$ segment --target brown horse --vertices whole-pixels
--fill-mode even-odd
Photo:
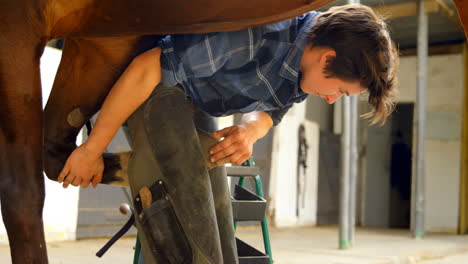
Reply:
[[[67,157],[75,147],[75,138],[81,127],[100,107],[109,89],[134,56],[154,46],[155,34],[182,33],[194,33],[237,30],[256,25],[271,23],[293,17],[325,5],[333,0],[271,0],[265,1],[253,0],[195,0],[189,1],[179,0],[163,1],[133,0],[129,1],[91,0],[0,0],[0,194],[3,218],[8,233],[13,263],[48,263],[42,223],[42,212],[44,196],[43,168],[49,178],[55,180]],[[55,38],[66,38],[62,59],[49,100],[43,114],[41,108],[41,94],[39,70],[39,60],[47,42]],[[125,155],[106,155],[104,183],[122,181]]]
[[[464,29],[466,38],[468,38],[468,2],[463,0],[454,0],[456,6],[458,11],[458,13]]]
[[[256,25],[271,23],[290,18],[323,6],[334,0],[197,0],[187,1],[181,0],[159,1],[130,0],[126,1],[94,0],[0,0],[0,194],[3,218],[8,233],[13,263],[48,263],[42,223],[42,212],[44,196],[43,168],[50,179],[56,179],[67,157],[75,147],[75,138],[81,127],[100,107],[109,89],[134,56],[154,46],[155,34],[182,33],[194,33],[237,30]],[[62,59],[44,115],[41,109],[41,96],[39,70],[39,60],[47,41],[56,38],[66,38]],[[106,168],[103,182],[108,183],[122,181],[124,177],[125,155],[106,155]],[[466,4],[461,1],[454,1],[464,7],[462,17],[467,18]]]

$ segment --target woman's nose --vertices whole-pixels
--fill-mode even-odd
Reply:
[[[328,104],[332,104],[338,100],[342,95],[343,94],[339,93],[338,94],[327,96],[326,95],[326,100]]]

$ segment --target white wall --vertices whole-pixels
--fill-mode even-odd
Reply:
[[[315,225],[317,222],[318,180],[318,174],[320,133],[320,128],[318,123],[306,120],[302,122],[305,128],[305,136],[308,147],[306,163],[307,165],[304,182],[305,189],[303,195],[300,199],[304,201],[304,207],[299,209],[299,216],[297,220],[297,225],[305,226],[306,225]]]
[[[461,146],[460,136],[461,132],[461,122],[463,91],[463,71],[464,67],[461,53],[460,54],[444,55],[430,56],[428,63],[428,84],[426,113],[427,117],[426,154],[425,164],[426,174],[426,201],[425,222],[427,231],[433,231],[456,232],[458,223],[459,209],[460,154]],[[401,102],[414,102],[416,91],[416,57],[402,57],[400,66]]]
[[[362,223],[364,226],[385,228],[389,226],[390,172],[391,147],[390,143],[391,137],[391,120],[388,120],[385,126],[372,126],[368,128],[367,135],[368,142],[366,154],[369,162],[366,169],[366,183],[364,188],[365,192],[364,201],[365,206]]]
[[[71,240],[75,239],[76,227],[78,208],[79,188],[71,186],[64,190],[59,183],[50,180],[44,175],[45,181],[46,195],[43,217],[46,241]],[[59,50],[47,47],[44,52],[41,58],[41,77],[43,96],[43,106],[47,101],[61,57],[61,51]],[[0,217],[0,244],[8,243],[6,232],[2,221]]]
[[[275,128],[273,140],[272,156],[270,194],[270,210],[274,212],[273,225],[280,227],[306,225],[315,225],[317,213],[317,197],[318,163],[319,129],[318,124],[310,121],[305,121],[305,113],[306,107],[305,102],[294,106],[285,116],[280,124]],[[298,139],[298,131],[301,124],[305,124],[306,134],[306,139],[309,145],[307,163],[305,191],[305,209],[300,211],[298,218],[296,214],[297,202],[297,180],[298,148],[299,144]]]

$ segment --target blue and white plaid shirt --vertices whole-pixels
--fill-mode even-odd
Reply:
[[[302,16],[278,23],[269,25],[250,28],[240,31],[200,34],[168,35],[159,42],[163,52],[161,57],[162,79],[162,84],[167,85],[181,84],[188,98],[200,109],[213,116],[219,116],[256,111],[263,111],[270,115],[275,125],[279,123],[284,115],[293,105],[306,99],[307,95],[299,87],[300,74],[299,69],[300,61],[307,42],[307,34],[318,12],[313,11]]]

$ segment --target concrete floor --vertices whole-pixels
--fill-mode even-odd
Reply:
[[[416,263],[431,264],[457,264],[468,263],[468,236],[461,236],[437,234],[429,234],[422,240],[411,239],[410,233],[406,230],[400,230],[358,229],[356,233],[356,242],[353,249],[345,250],[338,250],[338,232],[336,227],[315,227],[309,228],[271,229],[270,234],[272,245],[273,257],[276,264],[391,264],[395,263],[408,264]],[[50,264],[84,264],[92,263],[109,264],[132,263],[134,238],[120,239],[100,260],[94,255],[107,240],[103,239],[93,239],[74,241],[48,243],[48,251]],[[238,237],[259,249],[263,252],[263,243],[260,229],[255,227],[240,227],[237,233]],[[0,247],[0,263],[11,263],[8,246],[4,245]]]
[[[414,240],[408,230],[380,229],[357,229],[354,248],[346,250],[338,250],[338,227],[318,227],[312,228],[273,229],[271,235],[273,258],[277,264],[375,264],[387,264],[399,263],[403,264],[418,263],[425,263],[430,260],[436,261],[448,256],[457,255],[465,261],[447,262],[441,262],[441,264],[457,264],[468,263],[468,236],[461,236],[438,234],[427,234],[423,240]],[[237,236],[259,249],[263,249],[260,230],[256,231],[241,230]],[[440,262],[427,262],[433,264]]]

